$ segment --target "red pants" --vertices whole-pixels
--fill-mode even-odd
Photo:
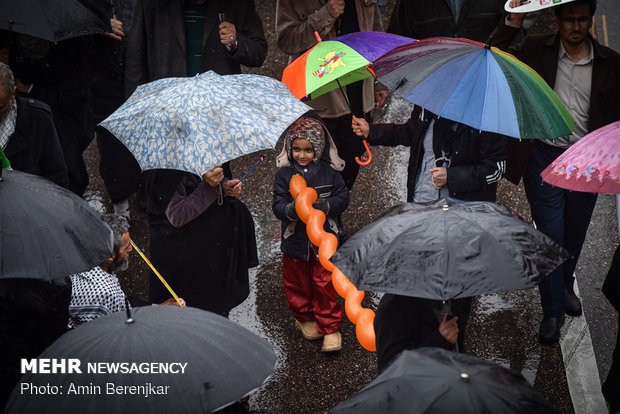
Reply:
[[[323,268],[311,248],[308,262],[283,253],[283,275],[284,287],[289,308],[296,319],[302,322],[315,320],[317,324],[317,330],[324,335],[336,332],[342,327],[344,314],[342,306],[337,300],[337,294],[333,286],[331,273]]]

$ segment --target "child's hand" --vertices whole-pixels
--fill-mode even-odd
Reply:
[[[298,216],[295,207],[295,200],[292,201],[292,202],[288,204],[285,208],[285,213],[289,220],[294,221],[298,219]]]
[[[369,125],[367,121],[363,118],[357,118],[356,116],[352,115],[352,129],[355,134],[362,137],[367,138],[369,134]]]
[[[327,215],[329,211],[329,202],[323,198],[317,198],[317,200],[313,203],[313,207],[318,210],[320,210]]]

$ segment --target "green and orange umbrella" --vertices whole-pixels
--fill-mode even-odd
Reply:
[[[348,34],[323,41],[316,32],[317,44],[286,67],[283,72],[282,81],[297,98],[303,100],[310,100],[336,89],[340,88],[348,104],[347,96],[341,87],[375,75],[370,66],[372,62],[394,49],[415,41],[414,39],[386,33],[369,31]],[[356,160],[361,165],[367,165],[372,159],[370,149],[364,139],[364,143],[368,156],[364,161]]]
[[[357,32],[322,41],[316,32],[317,44],[286,67],[283,72],[282,81],[298,99],[309,100],[348,84],[374,76],[374,73],[370,67],[371,63],[397,47],[416,41],[410,38],[381,32]]]

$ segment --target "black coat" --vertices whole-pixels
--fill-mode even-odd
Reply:
[[[124,73],[127,36],[120,41],[98,34],[90,36],[88,55],[91,76],[90,89],[90,101],[94,123],[98,124],[106,118],[123,104],[125,100]],[[102,127],[96,127],[97,144],[100,157],[99,170],[112,203],[118,203],[131,197],[139,186],[142,171],[134,157],[124,144],[106,129]],[[113,0],[115,15],[122,22],[124,33],[129,34],[131,27],[131,20],[136,0]]]
[[[178,0],[138,0],[132,21],[132,26],[127,37],[127,50],[125,72],[125,85],[127,97],[133,92],[138,85],[166,77],[187,77],[186,40],[182,2]],[[262,23],[256,12],[254,0],[227,0],[209,1],[207,3],[207,9],[203,39],[203,71],[212,70],[221,75],[241,73],[240,65],[255,67],[261,66],[267,56],[267,42],[265,38]],[[225,13],[226,20],[235,25],[237,33],[238,47],[234,52],[228,52],[220,42],[218,13]]]
[[[151,261],[177,294],[185,300],[188,305],[227,316],[229,311],[243,301],[249,293],[248,267],[255,267],[258,263],[253,219],[246,206],[240,200],[225,198],[222,206],[215,202],[197,218],[179,228],[174,228],[165,215],[165,210],[174,192],[184,175],[190,175],[199,183],[200,178],[192,174],[179,171],[165,170],[154,170],[145,175],[145,181],[150,220],[150,247]],[[150,301],[158,304],[172,296],[153,273],[150,282]],[[152,188],[158,188],[157,195]]]
[[[451,163],[447,171],[447,181],[450,197],[468,201],[496,201],[497,182],[502,178],[505,157],[503,136],[488,132],[481,132],[470,127],[444,118],[440,118],[435,121],[433,133],[433,142],[436,154],[442,150],[448,153]],[[426,110],[421,117],[422,109],[416,106],[409,120],[404,124],[371,124],[368,142],[372,145],[396,146],[400,145],[410,146],[407,183],[407,201],[413,201],[416,178],[420,171],[424,150],[423,145],[424,137],[430,121],[436,116]]]
[[[50,106],[54,117],[54,122],[65,161],[69,181],[68,188],[81,197],[88,183],[88,175],[82,153],[89,145],[94,135],[94,126],[92,122],[89,100],[89,86],[90,76],[86,58],[87,36],[71,38],[54,44],[41,39],[33,40],[26,37],[23,42],[16,41],[11,51],[11,65],[16,79],[33,86],[28,96],[44,102]],[[32,43],[36,43],[41,50],[42,56],[33,57],[37,48],[32,48]],[[15,34],[18,39],[26,35]]]
[[[592,75],[588,126],[587,131],[591,132],[608,124],[620,120],[620,54],[611,49],[600,44],[590,35],[589,39],[593,47],[594,60],[592,66]],[[494,45],[510,52],[537,72],[553,90],[554,89],[558,64],[558,54],[560,42],[559,34],[541,35],[528,35],[519,45],[511,46],[512,41],[520,30],[507,26],[502,21],[493,34],[493,41]],[[513,182],[518,184],[526,169],[534,140],[507,140],[508,158],[506,178]]]
[[[385,294],[378,305],[374,322],[375,329],[379,372],[383,371],[396,356],[403,350],[424,347],[438,347],[450,350],[454,350],[454,345],[448,342],[439,332],[440,322],[434,308],[440,313],[441,302],[432,300],[400,295]],[[451,300],[451,312],[458,317],[457,324],[459,329],[458,340],[461,352],[463,349],[463,341],[471,303],[471,298]]]
[[[72,291],[70,277],[52,282],[33,279],[0,279],[0,366],[0,406],[4,406],[14,386],[18,383],[21,376],[20,369],[20,360],[36,358],[41,352],[59,337],[66,332],[69,315],[68,310]]]
[[[458,21],[455,22],[449,0],[399,0],[395,8],[390,21],[388,32],[418,39],[441,36],[454,37],[463,37],[478,41],[485,42],[504,15],[504,0],[464,0],[459,16]]]
[[[46,104],[35,99],[16,96],[17,104],[17,116],[15,132],[11,137],[4,152],[11,163],[13,169],[44,177],[67,189],[68,184],[67,169],[58,137],[50,107]]]
[[[318,196],[329,203],[329,208],[324,226],[324,230],[338,236],[337,217],[345,211],[349,203],[349,192],[340,173],[330,167],[326,159],[316,164],[312,163],[305,169],[294,162],[292,166],[285,166],[278,170],[275,176],[272,209],[277,218],[281,220],[281,251],[291,256],[308,260],[310,243],[306,231],[306,225],[300,220],[290,220],[285,211],[287,205],[293,201],[289,188],[290,181],[293,175],[300,174],[306,181],[307,186],[315,189]],[[318,253],[318,247],[314,246],[314,251]]]

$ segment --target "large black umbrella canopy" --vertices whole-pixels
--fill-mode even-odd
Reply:
[[[112,254],[113,248],[112,231],[101,219],[99,214],[85,201],[73,193],[42,177],[12,170],[2,170],[0,185],[0,278],[37,279],[48,281],[65,278],[71,274],[86,271],[101,263]]]
[[[219,315],[198,309],[173,306],[149,306],[134,309],[131,324],[123,311],[99,318],[75,328],[62,336],[42,353],[38,358],[79,358],[82,373],[50,374],[25,374],[19,382],[40,385],[62,386],[63,395],[34,395],[22,392],[18,383],[6,407],[7,413],[141,413],[210,413],[238,400],[251,391],[262,385],[275,368],[276,356],[272,346],[250,331]],[[106,368],[107,373],[88,373],[86,364],[123,363],[129,370],[134,362],[136,369],[146,370],[164,364],[186,364],[184,372],[174,373],[112,373]],[[146,396],[136,388],[139,394],[118,393],[119,389],[129,390],[131,386],[144,386],[156,391],[168,387],[165,394],[150,394]],[[92,395],[69,394],[71,384],[85,386],[96,391]],[[107,384],[113,384],[114,394],[108,394],[111,386]],[[180,366],[172,365],[173,370],[179,370]]]
[[[514,217],[506,208],[491,202],[459,202],[444,200],[429,204],[407,203],[394,207],[384,216],[355,234],[330,259],[358,289],[440,300],[447,300],[497,292],[534,287],[546,275],[568,258],[568,253],[551,239],[528,224]]]
[[[352,397],[330,410],[329,414],[402,413],[432,414],[457,413],[461,414],[500,413],[547,414],[560,413],[545,398],[522,377],[498,365],[467,354],[457,353],[439,348],[420,348],[401,352],[387,368],[364,388]]]
[[[112,3],[107,0],[0,0],[0,29],[25,34],[55,42],[75,37],[91,34],[111,32],[110,19],[112,15]]]

